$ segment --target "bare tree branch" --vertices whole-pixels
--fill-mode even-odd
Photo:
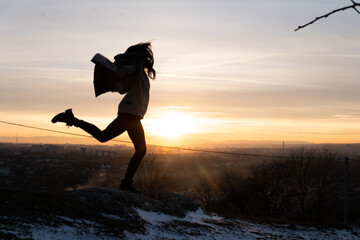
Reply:
[[[331,15],[337,12],[346,10],[351,8],[355,10],[356,12],[360,14],[360,11],[355,7],[359,7],[360,5],[360,3],[357,3],[353,0],[350,1],[354,4],[345,7],[334,10],[333,11],[319,17],[317,17],[312,21],[304,25],[298,27],[298,28],[294,30],[297,31],[301,29],[306,27],[306,26],[310,25],[319,20],[323,18],[326,18]]]

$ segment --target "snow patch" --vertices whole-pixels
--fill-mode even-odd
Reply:
[[[157,223],[174,221],[175,220],[181,220],[181,218],[164,214],[163,213],[146,211],[142,209],[138,208],[134,208],[134,209],[142,219],[149,223],[155,224]]]
[[[102,213],[101,215],[107,218],[118,221],[125,221],[126,219],[117,215],[107,214]]]
[[[142,219],[149,223],[146,227],[146,235],[125,232],[126,239],[147,239],[180,240],[224,239],[243,239],[248,240],[265,239],[292,239],[315,240],[320,240],[324,239],[331,240],[345,239],[350,240],[360,240],[360,229],[358,228],[347,230],[328,229],[320,230],[295,225],[295,229],[288,229],[291,227],[285,224],[279,225],[261,224],[253,223],[242,220],[233,220],[225,219],[214,214],[206,214],[201,208],[194,212],[190,212],[183,218],[178,217],[156,212],[146,211],[136,207],[136,211]],[[172,224],[173,221],[179,221]]]
[[[189,212],[184,218],[180,218],[178,217],[165,214],[158,212],[145,211],[145,210],[138,208],[134,208],[134,209],[143,220],[150,223],[154,223],[169,222],[177,220],[180,221],[189,221],[189,222],[207,225],[209,224],[203,220],[219,221],[223,219],[222,218],[214,214],[209,215],[205,213],[204,212],[201,208],[194,212]]]
[[[21,223],[14,227],[14,229],[7,229],[6,233],[15,235],[17,238],[22,239],[47,240],[51,239],[52,240],[65,240],[63,239],[72,240],[86,240],[90,239],[95,240],[113,240],[117,239],[103,234],[99,234],[97,230],[92,227],[87,226],[80,228],[72,226],[66,225],[61,225],[54,227],[45,226],[40,224],[31,224]],[[3,226],[1,226],[0,232],[2,232]]]
[[[206,214],[200,207],[197,211],[193,212],[189,212],[184,219],[185,220],[192,222],[199,223],[197,224],[211,225],[206,222],[204,222],[204,220],[213,221],[221,221],[223,218],[220,217],[215,214]]]

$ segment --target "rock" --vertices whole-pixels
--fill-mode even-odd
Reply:
[[[155,199],[149,197],[115,189],[99,188],[89,188],[76,190],[56,192],[31,192],[3,190],[0,197],[1,201],[0,211],[2,216],[2,223],[8,223],[12,224],[15,219],[20,219],[26,224],[37,222],[51,226],[57,226],[63,224],[71,224],[76,225],[90,223],[95,226],[98,231],[103,232],[111,232],[115,234],[121,234],[125,231],[141,233],[145,231],[145,222],[138,214],[139,209],[145,212],[156,212],[176,217],[184,217],[188,211],[196,211],[201,206],[192,199],[179,195],[165,192],[159,193]]]

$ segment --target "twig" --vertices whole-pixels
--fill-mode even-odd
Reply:
[[[323,18],[326,18],[331,15],[337,12],[346,10],[351,8],[355,10],[356,12],[360,14],[360,12],[356,7],[360,6],[360,3],[357,3],[353,0],[350,1],[354,4],[345,7],[334,10],[333,11],[326,14],[322,16],[318,17],[317,17],[312,21],[304,25],[298,27],[298,28],[294,30],[297,31],[301,29],[306,27],[306,26],[310,25],[319,20]]]

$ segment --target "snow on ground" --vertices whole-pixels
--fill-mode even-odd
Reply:
[[[241,239],[245,240],[260,239],[294,239],[315,240],[319,239],[335,240],[360,239],[360,228],[353,228],[349,230],[339,230],[335,229],[319,230],[312,228],[307,228],[300,226],[296,226],[295,229],[289,229],[289,225],[276,225],[251,223],[247,221],[239,220],[227,220],[215,215],[207,215],[200,208],[198,211],[188,213],[185,218],[180,218],[159,213],[145,211],[141,209],[136,209],[141,218],[148,223],[146,229],[147,231],[145,235],[127,233],[126,236],[130,239],[172,239],[177,240],[224,239]],[[179,225],[184,224],[182,234],[169,227],[161,227],[175,221],[176,221],[178,231]],[[191,226],[198,223],[198,227],[194,232]],[[191,225],[187,226],[186,222]]]
[[[83,220],[73,219],[61,216],[59,218],[64,220],[68,223],[62,225],[50,227],[43,224],[37,223],[23,223],[20,218],[17,225],[11,227],[0,224],[0,233],[6,233],[13,236],[5,239],[23,239],[46,240],[99,240],[114,240],[119,238],[112,238],[108,236],[102,234],[98,234],[93,226],[97,224],[87,220]]]
[[[58,216],[57,218],[62,220],[61,225],[52,226],[46,222],[40,221],[36,223],[26,223],[19,219],[11,219],[16,220],[17,224],[12,226],[0,224],[0,233],[10,234],[17,237],[12,239],[59,240],[93,240],[138,239],[187,240],[222,239],[226,240],[231,239],[253,240],[264,239],[287,239],[320,240],[324,239],[329,240],[360,240],[360,228],[352,228],[348,230],[343,229],[341,230],[334,229],[318,230],[314,228],[309,228],[301,226],[294,226],[274,224],[263,224],[253,223],[242,220],[234,220],[222,218],[213,214],[211,215],[205,214],[200,208],[196,211],[190,212],[183,218],[156,212],[148,211],[138,208],[134,209],[142,220],[145,221],[145,232],[141,233],[136,233],[125,231],[123,236],[120,238],[111,233],[101,233],[96,229],[97,223],[87,220]],[[111,220],[124,220],[122,216],[107,214],[102,215]],[[10,220],[6,217],[0,217],[3,220]]]

